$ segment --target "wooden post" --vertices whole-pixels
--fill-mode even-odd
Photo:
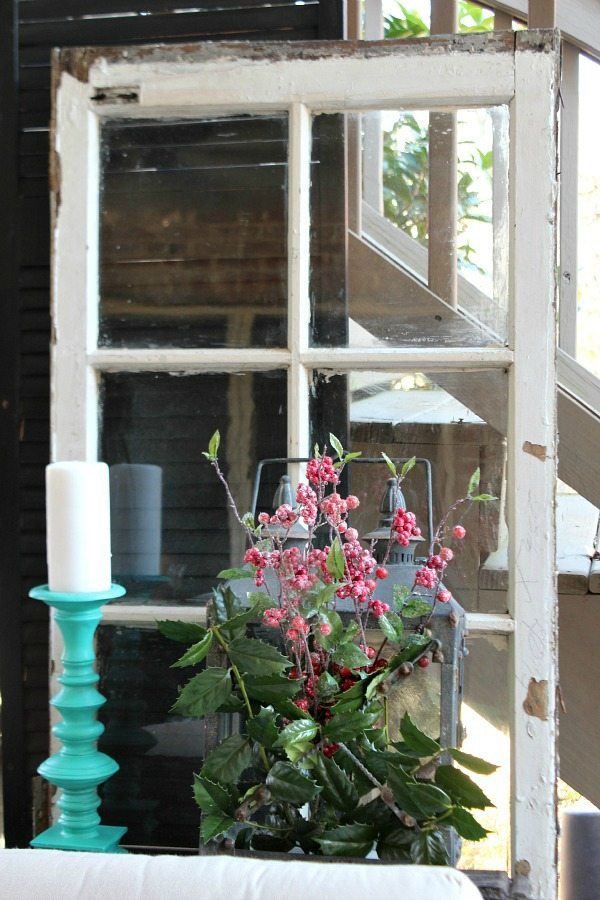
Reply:
[[[494,31],[512,30],[512,25],[513,17],[508,13],[497,10],[494,13]]]
[[[529,0],[528,9],[528,28],[556,28],[556,0]]]
[[[578,91],[579,69],[579,50],[563,40],[562,47],[561,96],[560,119],[560,218],[559,347],[575,358],[577,331],[577,264],[578,190],[578,140],[579,100]]]
[[[429,118],[429,233],[428,286],[433,292],[452,306],[457,307],[457,137],[456,112],[431,112]],[[451,34],[457,30],[457,0],[431,0],[431,34]]]

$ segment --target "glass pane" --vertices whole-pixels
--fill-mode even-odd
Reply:
[[[169,668],[182,655],[183,645],[165,638],[154,628],[137,628],[100,625],[96,640],[100,691],[107,699],[98,716],[106,729],[99,741],[99,749],[113,757],[121,768],[104,786],[101,813],[103,823],[126,826],[128,830],[123,844],[165,847],[198,847],[199,811],[191,795],[192,773],[200,770],[204,756],[207,720],[190,720],[168,714],[185,679],[181,670]]]
[[[342,376],[314,373],[311,410],[314,441],[326,442],[329,434],[327,411],[336,408],[337,397],[348,404],[347,422],[338,431],[348,447],[378,461],[382,451],[393,459],[416,457],[430,462],[432,475],[431,513],[429,508],[425,462],[415,466],[402,486],[408,509],[414,511],[426,541],[417,547],[417,557],[427,556],[428,522],[431,518],[434,528],[453,503],[466,495],[470,477],[478,467],[481,473],[480,490],[499,499],[488,503],[462,503],[448,524],[462,524],[467,530],[466,540],[451,543],[456,555],[444,577],[444,583],[464,608],[471,611],[506,612],[506,575],[507,531],[504,518],[504,490],[507,377],[503,370],[472,373],[426,372],[354,372]],[[349,488],[362,501],[351,522],[363,536],[377,527],[380,518],[379,507],[390,474],[384,463],[357,462],[351,465],[348,477]]]
[[[100,272],[100,345],[118,347],[280,347],[286,345],[287,264],[286,254],[287,126],[286,117],[243,117],[180,122],[107,121],[101,135],[102,182],[100,216],[101,225]]]
[[[600,344],[598,337],[600,330],[600,159],[598,153],[597,103],[600,92],[600,64],[581,54],[579,65],[579,152],[578,229],[577,314],[577,341],[576,356],[578,361],[600,379]]]
[[[202,603],[209,595],[220,569],[240,563],[245,541],[229,510],[223,488],[202,454],[217,427],[221,432],[220,463],[228,478],[242,514],[250,509],[252,484],[259,459],[286,455],[286,377],[284,371],[236,374],[211,374],[180,377],[156,373],[104,374],[103,383],[102,457],[111,467],[113,577],[129,589],[123,602],[155,602]],[[275,476],[268,473],[262,487],[266,496],[273,496]]]
[[[472,635],[467,638],[468,655],[464,669],[464,691],[461,715],[465,733],[462,749],[466,752],[483,758],[499,767],[492,775],[479,775],[472,772],[468,773],[495,805],[489,809],[472,811],[476,818],[491,833],[480,842],[463,841],[459,867],[469,869],[510,871],[510,738],[509,734],[510,702],[508,690],[508,641],[506,637],[494,635]]]
[[[312,307],[311,340],[314,346],[494,346],[506,342],[508,238],[508,112],[506,106],[442,112],[421,110],[322,115],[314,118],[311,199],[312,230],[310,294]],[[347,149],[346,175],[350,214],[347,248],[344,239],[345,212],[340,148],[345,141]]]

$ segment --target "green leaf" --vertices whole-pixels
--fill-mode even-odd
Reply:
[[[300,806],[314,799],[320,791],[320,787],[311,779],[301,773],[295,766],[290,763],[279,761],[273,766],[267,775],[266,784],[275,800],[287,802]]]
[[[381,615],[378,619],[378,624],[385,637],[392,642],[401,642],[404,632],[404,625],[401,618],[393,612],[391,611],[386,614]]]
[[[444,835],[441,831],[422,831],[416,835],[415,839],[411,845],[410,851],[413,862],[418,865],[435,865],[446,866],[450,864],[449,857]]]
[[[381,712],[378,710],[372,712],[356,711],[333,716],[323,727],[323,736],[332,741],[345,741],[350,740],[358,736],[366,729],[370,728],[380,718]]]
[[[334,434],[330,433],[329,438],[330,445],[337,454],[341,461],[344,457],[344,450],[342,445],[338,438]]]
[[[245,735],[235,734],[224,740],[211,751],[206,759],[201,775],[210,779],[217,779],[221,782],[230,783],[235,783],[243,771],[250,765],[252,753],[251,743]]]
[[[480,468],[478,467],[473,473],[470,478],[468,486],[468,496],[471,497],[474,495],[478,488],[480,483]]]
[[[251,674],[278,673],[292,665],[291,661],[279,653],[276,648],[258,639],[252,638],[238,637],[229,644],[227,652],[230,659],[243,672]]]
[[[432,606],[432,602],[417,597],[413,597],[405,604],[401,612],[402,617],[411,619],[421,617],[427,615],[431,612]]]
[[[263,703],[271,703],[276,704],[280,701],[294,697],[301,690],[301,681],[290,679],[284,676],[274,675],[247,675],[244,679],[245,684],[248,695],[252,698]]]
[[[244,702],[239,697],[232,693],[218,708],[215,712],[219,713],[223,712],[228,713],[240,712],[246,708]]]
[[[275,711],[271,705],[266,707],[261,707],[260,712],[255,717],[247,719],[246,728],[249,736],[264,747],[270,749],[274,746],[279,734],[275,719]]]
[[[392,593],[394,604],[399,611],[404,605],[408,599],[411,593],[411,591],[409,587],[405,585],[393,585],[393,591]]]
[[[452,814],[447,821],[454,827],[460,836],[467,840],[479,841],[485,837],[489,832],[466,810],[460,807],[454,807]]]
[[[330,651],[339,643],[342,638],[344,629],[342,620],[338,613],[333,610],[327,609],[322,609],[319,614],[319,622],[330,626],[331,632],[327,635],[317,633],[318,644],[326,650]]]
[[[236,805],[234,793],[230,786],[225,787],[217,782],[206,778],[202,775],[195,775],[193,788],[195,801],[204,812],[210,813],[219,812],[228,815],[233,815]]]
[[[350,452],[345,455],[344,460],[345,463],[348,463],[355,459],[360,458],[362,455],[362,451],[358,451],[354,452]]]
[[[412,470],[416,463],[416,456],[412,457],[403,464],[401,471],[401,478],[405,478],[408,473]]]
[[[489,775],[498,769],[497,765],[488,762],[478,757],[466,753],[456,748],[449,748],[448,752],[460,765],[470,770],[479,774]]]
[[[309,741],[301,741],[299,742],[287,745],[284,749],[286,755],[290,762],[295,764],[302,758],[302,769],[313,768],[312,758],[315,754],[315,745]]]
[[[405,861],[410,860],[410,847],[415,838],[416,834],[415,830],[398,827],[384,834],[377,844],[377,852],[379,859],[393,861]]]
[[[451,807],[452,801],[446,793],[434,785],[419,782],[388,765],[388,774],[387,781],[399,806],[412,816],[419,820],[426,819],[446,811]]]
[[[250,512],[246,512],[241,518],[242,523],[250,530],[253,531],[255,530],[255,524],[254,515]]]
[[[338,646],[332,655],[333,660],[341,666],[345,666],[351,669],[355,669],[360,668],[369,664],[369,659],[363,651],[356,645],[352,643],[347,643]]]
[[[324,832],[322,836],[314,839],[320,844],[322,852],[326,856],[366,857],[372,848],[375,837],[375,831],[371,825],[355,824],[353,825],[342,825]]]
[[[425,757],[436,755],[441,752],[441,745],[436,741],[431,738],[418,728],[412,720],[409,714],[405,713],[400,724],[400,730],[404,741],[408,747]]]
[[[234,820],[230,817],[219,814],[211,814],[206,816],[202,819],[200,828],[202,840],[206,843],[218,836],[224,833],[235,824]]]
[[[418,634],[412,634],[406,642],[402,650],[391,659],[389,663],[390,670],[395,670],[402,662],[414,660],[429,644],[432,639],[426,635]]]
[[[215,577],[229,581],[235,580],[252,578],[254,573],[253,569],[249,567],[241,567],[237,568],[232,568],[221,570]]]
[[[158,630],[166,637],[182,643],[190,643],[200,641],[207,633],[206,629],[196,624],[170,620],[156,621]]]
[[[244,637],[247,623],[254,620],[260,619],[264,610],[272,606],[272,600],[265,594],[252,593],[251,597],[261,597],[260,602],[255,602],[251,608],[234,616],[219,626],[220,630],[225,633],[227,637]]]
[[[357,682],[350,688],[342,693],[340,698],[336,704],[331,708],[334,715],[345,714],[359,710],[362,705],[365,694],[366,683],[366,679]]]
[[[381,450],[381,455],[387,466],[389,470],[394,477],[397,477],[397,471],[396,466],[388,456]]]
[[[339,691],[339,685],[335,678],[329,672],[323,672],[318,678],[316,686],[317,693],[319,698],[324,698],[331,697]]]
[[[332,543],[330,549],[326,562],[326,568],[330,575],[338,580],[343,578],[345,571],[345,558],[340,540],[337,536]]]
[[[191,679],[181,691],[171,711],[177,712],[184,716],[201,717],[213,712],[228,698],[232,690],[232,685],[229,670],[219,667],[209,667]]]
[[[318,731],[318,726],[313,719],[303,718],[290,723],[282,730],[277,739],[274,746],[279,747],[283,747],[300,742],[307,742],[313,739]]]
[[[499,499],[493,495],[487,493],[483,493],[470,498],[474,501],[481,502],[486,502],[491,501]]]
[[[218,452],[220,444],[220,433],[218,429],[217,429],[210,438],[208,446],[208,454],[204,454],[209,460],[213,461],[217,459]]]
[[[171,668],[178,667],[184,667],[199,664],[207,655],[213,642],[213,634],[209,630],[198,643],[193,644],[179,660],[172,664]]]
[[[448,765],[441,765],[436,771],[435,782],[447,792],[454,802],[469,808],[483,809],[494,805],[476,783],[465,773],[460,770]]]
[[[314,762],[314,774],[318,783],[322,788],[322,797],[338,809],[344,812],[353,812],[358,805],[359,799],[358,793],[354,785],[348,776],[337,764],[333,759],[325,757],[322,753],[316,752]]]

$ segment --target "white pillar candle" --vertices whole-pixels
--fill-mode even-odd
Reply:
[[[72,461],[52,463],[46,467],[47,544],[48,582],[50,591],[73,593],[82,592],[99,592],[109,589],[111,584],[109,482],[108,466],[104,463],[91,463]]]

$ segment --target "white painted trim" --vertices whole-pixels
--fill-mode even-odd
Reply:
[[[89,87],[64,72],[57,90],[55,153],[61,180],[59,193],[55,197],[56,213],[52,237],[54,265],[52,287],[53,328],[51,350],[51,456],[54,461],[72,460],[97,461],[97,378],[87,364],[85,351],[96,342],[97,326],[99,159],[97,121],[88,108]]]
[[[556,458],[555,302],[556,240],[555,216],[556,186],[555,120],[557,83],[557,63],[553,53],[528,53],[517,45],[515,64],[515,99],[511,107],[511,205],[512,209],[510,345],[514,348],[514,364],[510,371],[507,492],[509,537],[509,610],[518,625],[511,646],[513,700],[512,747],[512,862],[514,875],[529,873],[532,897],[550,900],[556,897],[556,821],[553,795],[557,771],[555,700],[557,677],[557,607],[555,509]],[[539,715],[525,707],[537,684],[546,712]]]
[[[486,368],[508,368],[513,362],[513,352],[505,348],[468,348],[427,347],[391,348],[387,347],[379,348],[333,348],[308,350],[301,356],[304,365],[327,370],[378,369],[383,371],[401,369],[413,371],[427,371],[444,370],[461,371],[480,370]]]
[[[291,353],[285,349],[278,350],[268,349],[188,349],[166,348],[164,349],[99,349],[89,353],[87,359],[90,366],[99,371],[113,372],[126,371],[133,372],[140,371],[175,372],[192,374],[197,372],[260,371],[287,367],[291,362]]]
[[[207,606],[179,605],[145,605],[107,604],[101,608],[102,618],[102,625],[154,626],[158,620],[179,620],[196,624],[206,627],[207,623]]]
[[[577,336],[578,228],[578,142],[579,116],[579,50],[570,44],[563,41],[562,48],[560,126],[560,271],[559,288],[560,292],[559,309],[559,347],[572,356],[576,356]]]
[[[473,613],[467,612],[465,616],[466,620],[466,628],[470,634],[477,634],[482,633],[505,634],[509,635],[514,633],[516,626],[514,619],[510,616],[505,614],[497,614]]]
[[[558,380],[561,390],[570,395],[594,414],[600,418],[600,380],[563,350],[559,349],[557,353]]]

